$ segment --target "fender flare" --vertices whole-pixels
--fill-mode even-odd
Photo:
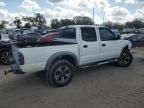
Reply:
[[[58,58],[66,56],[70,56],[74,59],[76,67],[77,65],[78,67],[79,62],[78,64],[78,59],[76,55],[70,52],[62,51],[63,52],[58,52],[52,55],[47,61],[45,68],[46,71],[49,71],[50,67],[51,67],[53,62]]]
[[[130,50],[130,49],[128,44],[123,47],[122,48],[120,54],[121,55],[125,48],[126,49]]]

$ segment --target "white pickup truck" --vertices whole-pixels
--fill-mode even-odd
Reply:
[[[117,65],[122,67],[126,67],[130,65],[133,61],[133,57],[130,51],[131,49],[131,44],[129,41],[125,40],[120,40],[120,36],[119,35],[115,35],[111,30],[105,27],[90,25],[72,25],[70,26],[63,27],[58,30],[59,37],[52,42],[48,44],[25,45],[18,45],[12,46],[12,50],[13,58],[12,57],[10,61],[11,63],[11,71],[15,72],[16,73],[28,73],[33,72],[44,71],[45,73],[46,81],[47,81],[52,85],[57,87],[61,87],[66,85],[70,83],[73,77],[73,71],[74,73],[76,67],[80,67],[92,65],[97,64],[101,64],[113,62]]]

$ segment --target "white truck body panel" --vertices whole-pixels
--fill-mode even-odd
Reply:
[[[33,72],[40,71],[44,70],[47,62],[50,57],[56,53],[59,52],[65,51],[70,52],[74,54],[78,57],[79,57],[78,45],[76,44],[72,45],[68,45],[56,46],[38,47],[26,48],[19,49],[19,53],[20,52],[24,54],[25,61],[25,65],[21,65],[20,67],[23,72]]]
[[[81,32],[80,28],[78,28],[79,34],[78,33],[79,37],[79,42],[80,56],[80,64],[82,64],[82,65],[90,63],[99,61],[100,59],[101,61],[100,54],[100,44],[98,35],[97,37],[97,41],[89,42],[87,42],[83,40],[82,41]],[[95,26],[91,26],[95,28],[96,32],[96,34],[98,34],[97,29],[97,27]],[[87,45],[88,47],[89,48],[85,48],[82,46]]]
[[[104,41],[101,41],[100,36],[99,29],[100,28],[93,25],[76,25],[72,26],[68,26],[71,27],[76,28],[76,38],[74,41],[73,39],[71,40],[64,39],[63,41],[67,42],[70,41],[73,43],[77,43],[75,44],[64,45],[50,46],[35,47],[23,48],[19,48],[18,51],[24,55],[24,65],[19,65],[21,71],[26,72],[34,72],[41,71],[45,70],[46,65],[48,60],[55,54],[61,52],[69,52],[73,54],[77,57],[78,64],[79,66],[84,65],[95,62],[108,59],[115,58],[119,57],[124,47],[128,46],[130,50],[131,46],[131,45],[129,41],[123,40]],[[95,28],[97,39],[97,41],[89,42],[82,40],[81,31],[80,27],[91,27]],[[105,48],[101,45],[106,44]],[[83,48],[86,44],[87,48]]]

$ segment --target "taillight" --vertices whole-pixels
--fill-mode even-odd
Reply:
[[[20,64],[20,65],[24,65],[24,58],[23,54],[19,52],[18,55],[18,60]]]

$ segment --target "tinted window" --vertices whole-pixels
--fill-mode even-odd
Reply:
[[[40,34],[36,33],[30,33],[27,35],[32,36],[40,36]]]
[[[137,35],[137,40],[144,40],[144,36],[142,35]]]
[[[63,28],[65,29],[60,29],[59,32],[60,37],[59,35],[60,38],[72,39],[76,39],[76,29],[74,28]]]
[[[134,41],[138,40],[137,35],[130,37],[130,40]]]
[[[135,41],[139,40],[137,41],[141,40],[144,40],[144,36],[142,35],[134,35],[136,36],[132,36],[130,39],[130,40]]]
[[[90,27],[92,28],[88,27],[82,27],[81,30],[82,40],[90,42],[91,41],[97,41],[96,33],[95,28]]]
[[[115,33],[113,33],[108,29],[105,28],[101,28],[99,29],[101,41],[109,41],[117,39],[115,38],[117,37],[113,34]]]

